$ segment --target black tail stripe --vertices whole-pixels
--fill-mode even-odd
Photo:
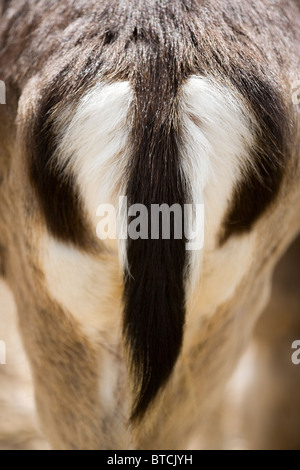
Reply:
[[[162,239],[162,232],[157,240],[146,239],[128,240],[127,253],[130,275],[125,277],[125,301],[123,330],[130,357],[130,365],[135,387],[135,397],[131,419],[140,419],[161,388],[169,378],[181,348],[185,315],[185,300],[184,275],[186,260],[185,239],[174,239],[173,227],[171,223],[171,240]],[[178,132],[176,124],[176,84],[170,82],[170,74],[163,77],[162,83],[155,79],[155,68],[161,66],[158,61],[152,65],[153,78],[136,77],[136,104],[133,135],[135,147],[131,161],[131,169],[127,191],[129,204],[139,203],[147,206],[149,215],[148,226],[151,234],[151,220],[150,216],[151,204],[179,204],[182,208],[186,197],[185,183],[182,178],[180,168],[178,142]],[[159,89],[159,82],[166,85],[164,89]],[[159,74],[163,74],[162,67]]]

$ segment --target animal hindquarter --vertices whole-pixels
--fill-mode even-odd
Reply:
[[[79,1],[11,0],[0,5],[0,78],[5,85],[6,99],[0,106],[0,267],[16,298],[23,341],[31,364],[40,424],[53,449],[184,449],[200,431],[210,410],[214,407],[249,338],[258,317],[268,299],[271,276],[276,262],[300,229],[299,148],[300,141],[299,106],[293,99],[293,87],[299,78],[300,62],[299,45],[300,8],[298,0],[256,0],[236,2],[184,0]],[[151,210],[163,211],[162,205],[179,208],[179,218],[171,213],[168,237],[160,226],[156,237]],[[103,208],[115,208],[117,233],[138,235],[107,239],[104,225],[99,223]],[[204,206],[204,218],[188,217],[188,229],[178,236],[176,224],[183,225],[188,205],[196,215],[199,204]],[[193,244],[192,233],[204,235],[203,248]],[[127,212],[119,203],[126,201]]]

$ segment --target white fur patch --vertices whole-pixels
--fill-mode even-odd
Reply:
[[[58,164],[74,175],[79,187],[82,199],[96,233],[97,222],[96,213],[100,204],[111,204],[117,209],[119,196],[125,195],[126,183],[126,170],[130,156],[130,149],[128,145],[130,126],[127,122],[132,96],[132,91],[128,82],[117,82],[113,84],[100,83],[82,97],[79,102],[70,122],[65,126],[64,121],[64,115],[58,124],[60,128],[60,143],[58,149]],[[106,244],[113,249],[117,249],[117,243],[107,240]],[[70,110],[66,109],[66,116],[70,115]]]
[[[222,221],[232,195],[233,189],[251,163],[249,159],[249,148],[253,140],[251,132],[251,123],[246,110],[237,95],[225,85],[217,83],[213,78],[208,78],[192,76],[184,86],[181,94],[180,109],[181,125],[184,141],[181,150],[181,159],[182,169],[191,187],[192,199],[194,204],[204,203],[205,215],[205,237],[203,253],[199,252],[191,252],[191,264],[190,293],[199,282],[202,261],[206,255],[210,256],[215,251],[223,251],[216,245]],[[242,263],[238,270],[239,274],[235,278],[235,285],[247,267],[247,263]],[[232,286],[228,291],[228,295],[232,293]]]

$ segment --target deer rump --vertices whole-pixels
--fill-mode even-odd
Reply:
[[[291,130],[280,77],[275,74],[266,52],[254,44],[251,31],[257,31],[264,6],[258,1],[244,7],[248,28],[242,26],[245,16],[219,3],[204,10],[201,2],[176,0],[172,2],[102,2],[101,6],[79,2],[75,9],[68,0],[56,9],[42,1],[36,5],[33,19],[15,3],[15,40],[9,32],[10,21],[6,7],[2,7],[3,34],[7,36],[0,61],[4,56],[7,65],[0,68],[8,87],[14,88],[10,68],[17,49],[24,52],[22,66],[14,79],[32,91],[32,100],[26,111],[26,119],[19,118],[19,132],[24,142],[28,180],[48,234],[54,241],[66,247],[64,253],[72,247],[84,258],[99,259],[107,253],[117,259],[122,273],[122,336],[132,387],[131,421],[140,422],[170,378],[182,348],[187,311],[200,282],[204,252],[187,250],[187,239],[183,230],[181,238],[176,237],[175,225],[171,224],[169,238],[165,238],[161,227],[157,238],[151,239],[152,224],[151,209],[153,205],[180,206],[182,216],[176,222],[184,226],[185,205],[204,204],[205,216],[196,232],[203,230],[211,251],[223,250],[231,240],[246,237],[278,198],[285,174]],[[129,206],[138,205],[147,208],[148,237],[122,240],[117,244],[100,241],[96,235],[96,215],[99,205],[109,203],[116,206],[119,197],[127,197]],[[42,39],[48,30],[47,22],[56,26],[55,31],[41,47]],[[60,303],[59,285],[55,285],[50,294]],[[284,31],[284,25],[272,19],[269,27]],[[29,66],[29,59],[37,51],[36,70]],[[125,217],[118,212],[118,223],[121,228]],[[262,33],[257,33],[257,44],[264,40]],[[64,303],[72,314],[71,300]],[[25,25],[32,31],[27,36]],[[127,215],[126,225],[133,220]],[[250,8],[257,4],[258,11]]]

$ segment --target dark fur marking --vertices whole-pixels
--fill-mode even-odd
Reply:
[[[223,244],[233,235],[246,233],[251,230],[254,224],[276,199],[283,179],[287,156],[286,145],[288,129],[287,115],[281,100],[274,88],[268,83],[263,81],[257,76],[245,76],[241,70],[234,76],[234,83],[248,101],[258,123],[254,147],[250,149],[256,172],[252,167],[241,183],[235,187],[232,200],[224,222],[223,232],[220,238],[220,243]]]
[[[37,112],[29,133],[27,146],[28,152],[31,156],[29,172],[31,181],[36,191],[48,229],[53,236],[65,242],[70,242],[82,248],[91,249],[95,243],[93,234],[89,232],[89,224],[85,217],[83,208],[74,179],[71,174],[57,169],[55,163],[57,157],[55,155],[57,143],[53,122],[53,117],[56,108],[62,101],[66,104],[66,97],[72,96],[72,90],[66,92],[64,88],[64,78],[68,77],[69,67],[66,67],[56,78],[55,82],[48,86],[44,92]],[[90,58],[86,62],[86,69],[90,68]],[[87,75],[83,69],[82,76]]]
[[[157,394],[158,390],[166,383],[172,371],[180,350],[182,341],[185,315],[185,301],[184,272],[186,264],[185,239],[175,240],[172,226],[170,240],[163,240],[161,232],[159,240],[128,240],[127,254],[130,273],[125,279],[125,301],[123,329],[130,356],[130,364],[136,387],[135,400],[132,415],[133,420],[142,418],[149,405]],[[187,192],[180,173],[180,165],[176,131],[172,119],[166,121],[161,120],[157,129],[155,122],[155,115],[164,108],[163,99],[169,104],[172,100],[171,96],[157,94],[155,83],[150,80],[149,85],[153,87],[151,101],[145,100],[155,107],[150,106],[140,115],[138,105],[136,110],[134,140],[136,144],[131,163],[132,167],[130,174],[127,192],[130,204],[137,203],[144,204],[150,210],[151,204],[169,204],[178,203],[183,207]],[[137,94],[137,102],[142,105],[144,86],[139,82]],[[149,226],[151,231],[151,220],[149,214]]]
[[[142,419],[149,406],[170,377],[181,349],[185,319],[185,280],[184,275],[187,264],[187,254],[185,248],[185,238],[176,241],[171,224],[171,240],[162,240],[162,232],[158,240],[128,240],[127,255],[130,275],[125,277],[123,331],[129,355],[129,362],[135,388],[131,419],[136,422]],[[179,150],[180,128],[177,115],[177,97],[179,88],[185,76],[185,63],[177,60],[173,38],[167,36],[166,31],[172,22],[177,22],[177,16],[168,11],[167,25],[158,23],[155,32],[147,27],[134,27],[132,37],[136,48],[135,55],[139,67],[135,69],[132,79],[132,84],[135,94],[132,140],[133,149],[130,165],[127,192],[129,204],[142,203],[150,210],[151,204],[178,204],[182,207],[188,199],[188,187],[180,170],[180,154]],[[155,8],[153,14],[161,13],[160,8]],[[149,215],[149,227],[151,232],[151,220]]]

